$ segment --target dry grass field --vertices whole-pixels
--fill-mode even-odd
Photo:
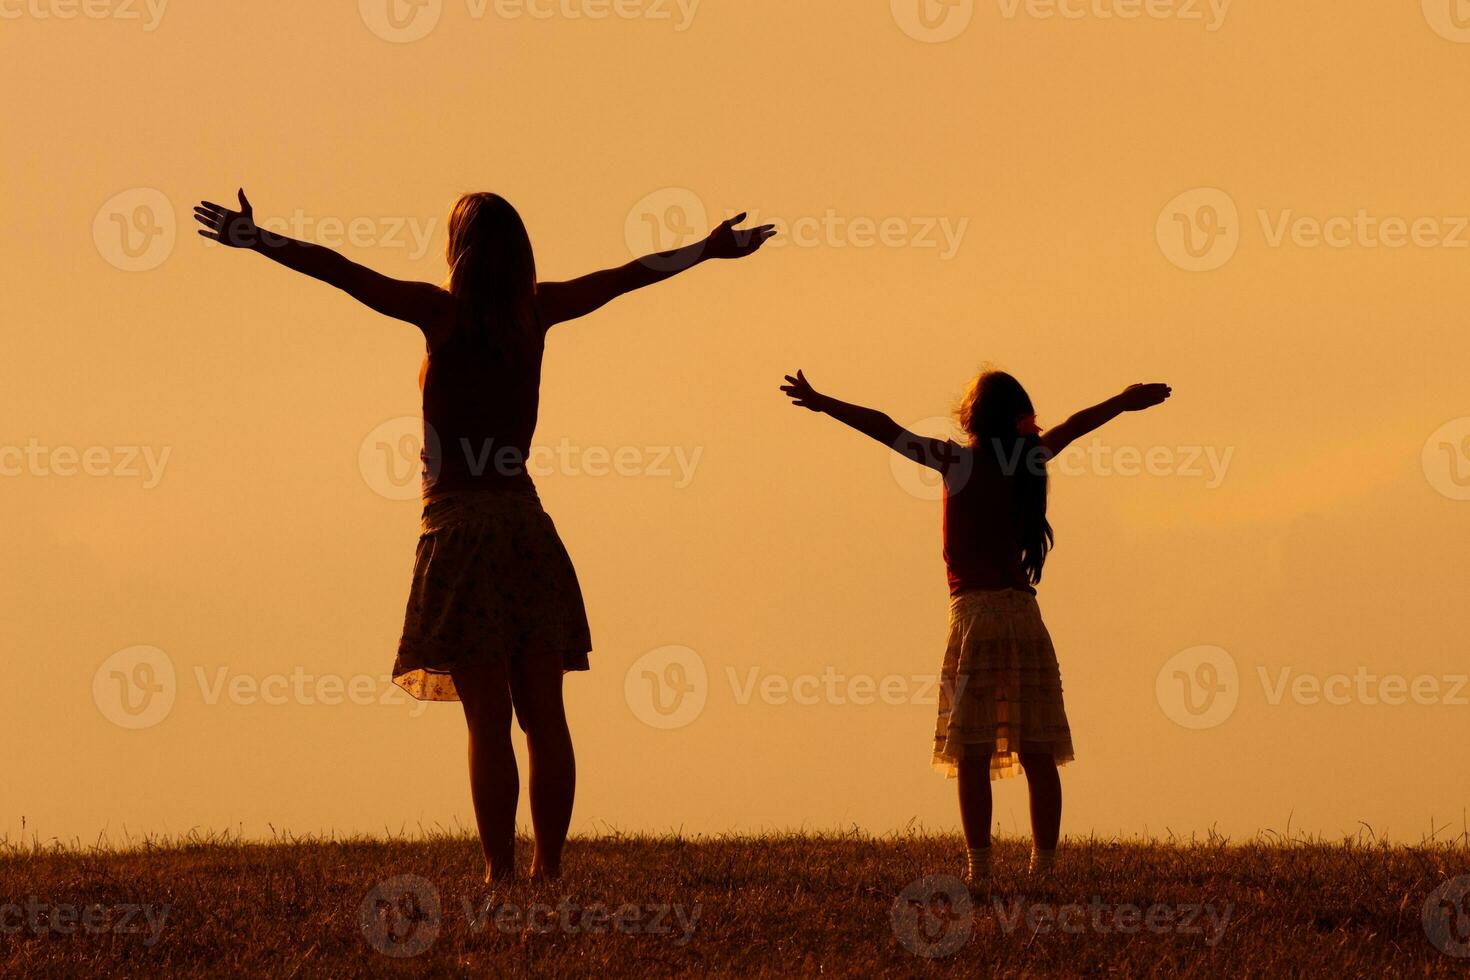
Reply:
[[[877,838],[855,834],[748,838],[602,837],[571,842],[566,879],[554,885],[517,884],[490,890],[476,877],[477,845],[463,836],[434,836],[413,840],[283,840],[259,844],[219,838],[136,844],[118,849],[0,843],[0,976],[595,976],[708,974],[740,976],[1061,976],[1465,976],[1470,970],[1470,851],[1463,842],[1404,848],[1358,841],[1065,841],[1056,877],[1034,882],[1024,872],[1026,843],[999,841],[993,887],[972,895],[955,881],[963,852],[958,838],[917,835]]]

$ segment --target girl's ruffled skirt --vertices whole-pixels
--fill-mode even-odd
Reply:
[[[1017,590],[966,592],[952,598],[949,638],[943,666],[933,757],[934,768],[954,777],[961,758],[989,753],[991,779],[1017,775],[1021,770],[1020,755],[1033,753],[1051,755],[1059,766],[1075,759],[1056,655],[1034,594]]]

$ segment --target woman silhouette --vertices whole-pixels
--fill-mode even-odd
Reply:
[[[420,327],[428,348],[420,372],[424,421],[422,530],[394,680],[418,700],[462,701],[468,728],[471,791],[489,880],[512,877],[519,778],[510,733],[512,714],[526,735],[530,760],[530,795],[535,844],[531,873],[534,878],[556,878],[570,821],[575,787],[575,761],[562,698],[563,672],[588,669],[589,632],[576,573],[525,467],[537,419],[545,333],[551,326],[587,315],[622,294],[660,282],[707,259],[735,259],[755,253],[775,232],[770,225],[741,230],[744,213],[719,225],[701,242],[567,282],[538,284],[531,242],[520,216],[506,200],[489,192],[463,195],[448,218],[448,282],[443,286],[387,278],[326,248],[260,230],[242,188],[237,211],[206,201],[194,208],[202,236],[235,248],[247,249],[343,290],[373,310]]]

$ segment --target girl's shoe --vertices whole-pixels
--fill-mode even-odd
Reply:
[[[992,868],[992,848],[988,846],[980,848],[970,848],[967,852],[967,869],[964,880],[972,888],[988,888],[990,883]]]

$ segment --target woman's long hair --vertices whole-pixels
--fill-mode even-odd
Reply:
[[[1014,513],[1022,564],[1032,585],[1040,581],[1047,555],[1054,542],[1054,533],[1046,517],[1048,486],[1045,452],[1041,445],[1032,402],[1022,385],[1009,373],[985,369],[971,383],[958,410],[958,421],[968,435],[983,465],[994,463],[1009,480],[1013,489]]]
[[[533,249],[524,223],[512,204],[496,194],[480,192],[463,195],[456,203],[449,216],[446,256],[450,270],[447,290],[461,302],[461,307],[476,330],[503,329],[528,338],[536,334],[538,327],[536,308],[536,269]]]

